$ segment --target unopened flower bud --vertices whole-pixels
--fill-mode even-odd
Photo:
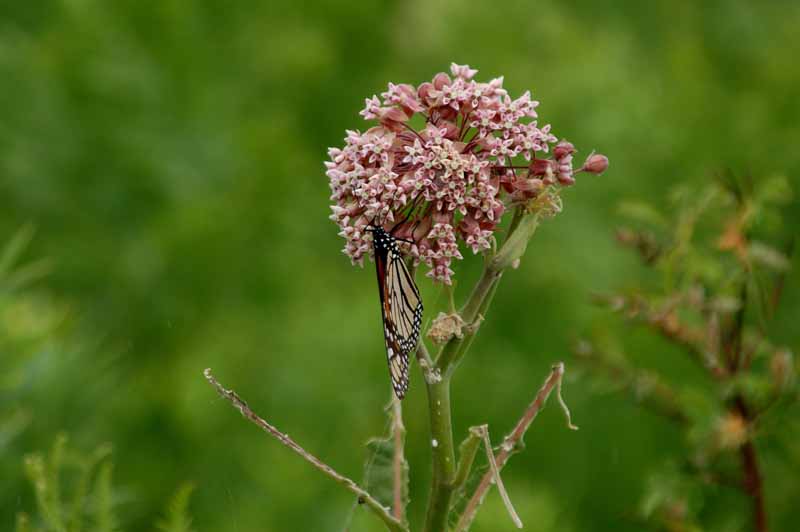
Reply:
[[[553,150],[553,154],[554,158],[558,160],[562,159],[567,156],[572,154],[576,152],[574,145],[567,141],[560,141]]]
[[[513,176],[508,174],[501,176],[500,185],[504,191],[510,194],[515,192],[516,189]]]
[[[530,175],[535,176],[543,176],[548,175],[548,171],[551,175],[552,173],[553,160],[548,159],[534,159],[529,167],[529,171]]]
[[[593,153],[586,160],[581,170],[598,175],[603,173],[608,168],[609,162],[607,157],[601,154]]]
[[[557,177],[558,182],[563,185],[567,186],[575,184],[575,180],[573,176],[567,173],[559,173]]]
[[[451,72],[454,76],[459,77],[466,80],[472,79],[478,71],[469,67],[468,65],[459,65],[455,63],[451,63]]]
[[[379,119],[383,124],[391,129],[398,127],[399,124],[408,120],[408,116],[400,109],[393,107],[388,108],[381,108],[379,115]]]
[[[439,72],[433,79],[433,85],[437,90],[441,90],[445,85],[450,85],[451,81],[450,77],[445,73]]]
[[[423,101],[427,102],[429,98],[431,91],[435,90],[433,84],[429,82],[424,82],[418,87],[417,92],[418,98]]]
[[[439,118],[446,121],[454,121],[458,115],[458,111],[450,106],[444,106],[438,108]]]

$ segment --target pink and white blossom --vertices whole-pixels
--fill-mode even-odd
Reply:
[[[397,237],[412,240],[414,245],[404,244],[405,250],[415,261],[428,267],[428,276],[439,282],[451,283],[453,260],[463,259],[458,245],[460,240],[475,254],[491,249],[492,239],[505,211],[512,203],[531,200],[547,186],[567,186],[575,183],[572,159],[575,149],[573,145],[554,136],[549,125],[538,125],[537,102],[528,91],[513,100],[504,88],[502,76],[485,83],[473,80],[478,70],[452,63],[449,74],[439,73],[431,81],[417,85],[389,83],[385,93],[366,99],[361,117],[378,124],[363,131],[347,131],[343,148],[330,148],[326,165],[333,200],[331,219],[336,222],[345,241],[344,253],[355,263],[362,264],[364,257],[371,254],[371,233],[364,229],[372,223],[393,230]],[[591,156],[579,171],[598,173],[607,167],[608,160],[600,154]],[[417,116],[422,127],[413,127],[410,123]]]

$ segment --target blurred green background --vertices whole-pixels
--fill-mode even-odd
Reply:
[[[480,69],[479,80],[503,75],[512,94],[532,88],[542,119],[586,154],[594,148],[610,156],[611,168],[603,177],[585,176],[565,194],[564,214],[542,226],[519,269],[505,277],[481,334],[454,381],[455,428],[458,440],[469,425],[488,422],[496,439],[509,429],[556,359],[567,361],[566,395],[581,432],[566,431],[559,410],[547,408],[528,435],[526,453],[514,458],[503,476],[523,521],[534,531],[640,530],[635,514],[649,475],[680,448],[681,438],[668,424],[612,394],[599,394],[571,364],[570,344],[587,330],[611,326],[612,320],[589,304],[590,293],[631,284],[641,270],[636,258],[615,246],[616,204],[626,197],[659,202],[676,182],[702,183],[722,168],[757,175],[785,174],[800,190],[800,71],[797,61],[800,2],[658,1],[459,2],[448,0],[385,2],[115,0],[30,0],[0,2],[0,237],[5,244],[25,223],[37,228],[24,260],[48,259],[49,273],[4,308],[1,358],[15,362],[14,384],[2,388],[0,415],[24,409],[18,430],[0,433],[0,530],[10,529],[15,513],[35,507],[22,467],[24,454],[49,447],[60,430],[81,450],[111,441],[122,523],[126,530],[146,530],[182,481],[195,483],[191,509],[197,531],[341,530],[353,498],[242,420],[201,378],[205,367],[242,394],[257,411],[346,475],[360,477],[367,439],[384,431],[388,387],[373,272],[351,267],[329,216],[328,186],[323,167],[327,147],[341,144],[345,128],[364,128],[358,113],[365,97],[383,91],[387,81],[421,83],[456,61]],[[426,400],[417,369],[405,407],[412,480],[411,520],[422,516],[429,474]],[[800,286],[796,267],[772,333],[777,342],[799,346]],[[766,495],[775,530],[789,530],[799,486],[769,490]],[[693,370],[662,341],[636,337],[644,359],[675,361],[674,371]],[[495,492],[474,529],[505,530],[512,527]],[[428,318],[443,304],[440,289],[422,281]],[[476,277],[480,260],[469,258],[456,269],[463,288]],[[379,529],[374,519],[358,509],[353,530]],[[800,228],[800,210],[794,203],[789,222]],[[766,460],[765,475],[780,466]]]

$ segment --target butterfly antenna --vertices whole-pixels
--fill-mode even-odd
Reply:
[[[414,234],[414,233],[419,226],[421,222],[421,220],[419,219],[412,225],[411,232],[412,238]]]
[[[403,220],[395,224],[389,232],[390,235],[393,235],[394,231],[400,226],[409,220],[412,215],[417,207],[420,199],[423,197],[418,193],[414,198],[413,202],[411,205],[411,207],[406,215]]]

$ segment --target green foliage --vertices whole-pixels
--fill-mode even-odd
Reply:
[[[477,342],[452,391],[456,432],[488,418],[498,427],[512,426],[540,369],[565,356],[576,333],[594,328],[615,339],[630,367],[657,371],[660,382],[684,384],[677,401],[700,420],[714,416],[714,394],[692,392],[699,372],[657,335],[620,332],[622,325],[588,303],[589,295],[633,284],[660,285],[660,276],[612,246],[619,198],[638,198],[669,220],[680,205],[668,193],[677,181],[689,180],[689,190],[703,189],[721,167],[785,177],[797,192],[800,173],[800,104],[796,46],[800,4],[794,0],[754,3],[726,0],[705,2],[641,1],[505,2],[401,2],[175,1],[28,0],[0,2],[0,244],[5,246],[26,222],[37,230],[9,271],[45,260],[47,275],[0,295],[0,515],[9,529],[20,506],[31,512],[36,505],[22,466],[24,456],[49,447],[60,430],[77,443],[114,442],[114,483],[125,488],[114,514],[127,530],[149,530],[188,473],[197,485],[192,504],[195,526],[207,532],[337,529],[351,498],[260,438],[215,398],[200,373],[211,366],[266,416],[345,473],[361,471],[363,442],[383,428],[386,372],[373,272],[350,267],[330,220],[323,162],[327,147],[340,144],[344,127],[364,127],[357,115],[365,97],[384,91],[386,80],[420,82],[454,61],[471,64],[488,77],[502,75],[515,92],[531,88],[543,123],[552,123],[554,134],[607,153],[612,165],[603,176],[583,179],[564,196],[564,215],[542,226],[518,270],[507,272]],[[628,398],[655,387],[631,386],[628,395],[596,393],[621,384],[574,376],[569,403],[582,424],[579,435],[564,430],[559,413],[544,411],[505,478],[523,520],[556,530],[642,530],[629,519],[632,503],[647,487],[647,472],[658,469],[684,440],[658,417],[639,413]],[[793,530],[800,490],[784,478],[800,458],[799,442],[769,439],[765,474],[774,530]],[[405,409],[408,460],[415,471],[426,471],[431,446],[421,375],[414,364]],[[766,325],[776,346],[800,346],[798,260],[794,253],[778,312]],[[777,178],[759,194],[786,201],[784,225],[800,228],[800,207]],[[498,498],[490,497],[473,530],[495,532],[508,519]],[[411,478],[410,522],[419,523],[428,480],[423,473]],[[781,416],[763,418],[765,432],[795,434],[799,427]],[[421,278],[427,320],[436,315],[440,290]],[[466,284],[477,276],[475,261],[464,260],[455,277]],[[692,266],[709,278],[726,276],[709,261]],[[759,227],[777,224],[775,210],[761,211]],[[655,243],[670,229],[647,227]],[[783,253],[782,242],[757,238]]]
[[[112,503],[110,495],[110,466],[107,462],[111,447],[102,445],[86,456],[68,448],[66,435],[61,434],[56,439],[48,456],[36,452],[25,457],[25,472],[35,496],[37,516],[32,519],[22,512],[17,518],[17,529],[39,532],[80,532],[84,531],[115,532]],[[94,528],[89,528],[86,522],[94,522]]]
[[[56,439],[48,455],[34,453],[25,457],[25,472],[35,496],[36,510],[33,514],[18,512],[16,520],[16,532],[122,532],[117,512],[119,497],[112,481],[111,449],[109,445],[101,445],[91,453],[83,454],[70,448],[66,435],[61,434]],[[193,486],[185,483],[180,487],[167,506],[163,520],[158,521],[156,528],[163,532],[193,532],[188,508]]]
[[[368,456],[365,468],[364,488],[386,507],[393,507],[394,485],[394,460],[395,444],[393,436],[386,438],[378,438],[369,440],[367,444]],[[409,466],[407,460],[403,457],[401,469],[402,473],[402,498],[404,507],[408,504],[409,498]]]
[[[109,461],[100,466],[97,476],[94,494],[94,502],[96,510],[95,515],[95,525],[91,532],[117,532],[120,530],[118,520],[114,512],[114,507],[113,503],[114,499],[112,481],[112,474],[113,466]]]
[[[656,524],[666,530],[673,530],[687,532],[701,532],[704,528],[693,521],[692,517],[702,505],[702,492],[696,484],[689,481],[681,472],[674,469],[668,469],[652,476],[649,480],[647,492],[641,504],[641,513],[644,518]]]
[[[688,355],[702,374],[699,378],[682,378],[666,370],[637,369],[630,357],[623,361],[604,349],[607,339],[582,344],[576,352],[597,376],[614,383],[648,409],[676,423],[684,435],[682,463],[652,477],[641,508],[646,520],[670,530],[699,530],[701,522],[713,529],[714,507],[723,505],[720,488],[731,490],[748,499],[754,530],[763,530],[765,520],[758,516],[767,512],[763,497],[778,480],[764,475],[760,468],[773,458],[758,457],[782,441],[788,443],[798,435],[775,424],[794,416],[800,395],[792,351],[770,340],[771,323],[776,316],[791,261],[785,250],[792,228],[782,223],[781,213],[792,193],[785,179],[752,180],[724,173],[717,183],[695,192],[691,187],[678,187],[673,194],[672,223],[653,206],[623,209],[638,225],[619,232],[621,242],[632,247],[656,274],[655,281],[631,288],[623,293],[596,298],[633,324],[643,327],[674,346],[673,356]],[[737,511],[728,516],[745,523],[747,514]],[[631,332],[628,344],[636,338]]]
[[[194,489],[194,485],[186,483],[181,486],[172,498],[167,507],[165,513],[165,517],[157,523],[157,529],[163,532],[193,532],[191,525],[192,520],[189,514],[188,509],[191,496]]]
[[[448,517],[449,523],[451,527],[455,527],[462,515],[470,498],[475,491],[484,475],[489,471],[489,465],[485,453],[480,451],[465,481],[454,494],[451,506],[451,511]],[[507,519],[507,514],[502,518]],[[496,494],[491,495],[496,497]]]

